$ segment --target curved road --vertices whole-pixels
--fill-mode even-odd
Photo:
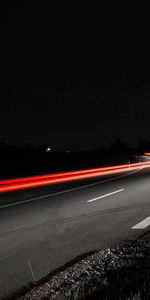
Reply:
[[[31,199],[15,205],[0,206],[0,299],[33,280],[31,274],[29,267],[29,260],[32,267],[36,279],[39,279],[51,271],[61,266],[70,260],[81,254],[91,250],[102,249],[113,246],[127,240],[135,239],[148,229],[149,223],[148,219],[134,229],[133,227],[150,216],[150,169],[142,169],[141,169],[116,176],[116,177],[98,179],[78,182],[73,183],[74,187],[69,191],[67,184],[64,187],[64,191],[35,199]]]

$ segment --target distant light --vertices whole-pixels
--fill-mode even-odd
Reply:
[[[144,153],[145,156],[150,156],[150,153]]]
[[[51,147],[47,147],[46,150],[46,152],[48,152],[52,151],[52,148]]]

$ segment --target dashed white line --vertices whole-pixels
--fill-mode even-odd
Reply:
[[[148,217],[142,221],[131,228],[132,229],[144,229],[149,226],[150,226],[150,217]]]
[[[125,190],[123,189],[121,189],[116,191],[100,196],[96,198],[94,198],[90,200],[87,201],[88,203],[93,202],[106,197],[119,193]]]

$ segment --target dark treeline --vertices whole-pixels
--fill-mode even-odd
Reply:
[[[136,147],[132,147],[123,142],[121,139],[118,139],[107,148],[101,148],[83,152],[74,152],[66,150],[62,152],[53,151],[52,147],[49,152],[47,150],[47,146],[43,145],[36,147],[29,145],[27,145],[20,147],[13,145],[8,145],[3,142],[0,143],[0,178],[2,179],[6,178],[28,176],[37,174],[52,173],[61,171],[65,171],[90,168],[98,167],[102,166],[133,162],[137,161],[137,156],[150,151],[150,141],[146,141],[141,138]]]
[[[107,148],[103,147],[96,149],[84,151],[87,152],[93,153],[94,151],[95,153],[100,152],[111,151],[121,153],[129,154],[134,152],[143,154],[141,153],[145,152],[150,151],[150,141],[145,140],[141,138],[138,143],[136,147],[133,147],[123,142],[121,138],[119,138],[115,141],[108,147]],[[37,147],[32,145],[26,144],[22,146],[17,146],[12,144],[8,144],[2,141],[0,141],[0,155],[5,156],[9,155],[13,156],[17,155],[21,155],[26,154],[24,155],[40,154],[38,155],[45,153],[48,146],[44,145],[37,146]],[[51,152],[60,153],[56,148],[54,151],[52,147]],[[71,149],[66,149],[66,152],[65,150],[61,153],[70,152],[71,152]]]

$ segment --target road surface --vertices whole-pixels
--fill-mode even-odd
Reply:
[[[32,267],[36,281],[37,280],[79,255],[89,251],[113,246],[127,240],[135,239],[149,229],[150,219],[150,168],[145,169],[139,168],[138,170],[114,176],[114,177],[88,180],[84,180],[80,182],[74,182],[72,189],[70,191],[67,182],[63,187],[62,191],[57,191],[57,187],[54,195],[50,195],[23,202],[19,204],[0,207],[0,299],[32,281],[32,276],[29,266],[29,262]]]

